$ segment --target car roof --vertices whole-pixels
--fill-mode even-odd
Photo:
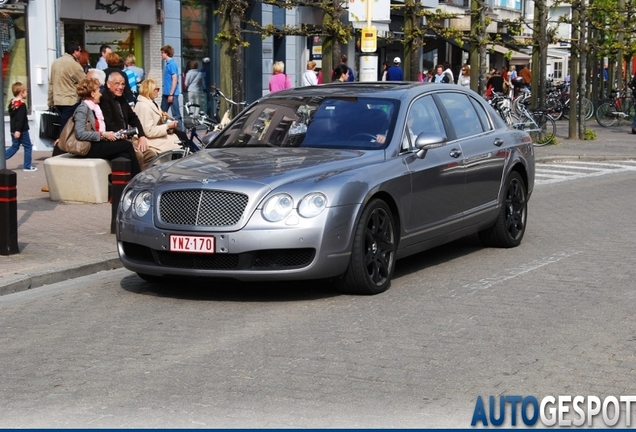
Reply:
[[[369,96],[387,98],[400,99],[404,97],[412,97],[427,91],[446,89],[447,90],[451,89],[448,84],[411,82],[386,82],[381,81],[373,82],[334,83],[310,86],[297,87],[268,94],[263,98],[279,98],[310,97],[314,96],[319,97],[339,96],[337,97]],[[452,90],[465,90],[460,86],[453,86]]]

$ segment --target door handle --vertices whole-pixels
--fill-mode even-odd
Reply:
[[[462,154],[461,150],[455,148],[450,151],[449,155],[454,158],[459,158]]]
[[[502,144],[503,146],[504,141],[500,138],[496,138],[493,143],[495,146],[500,147]]]

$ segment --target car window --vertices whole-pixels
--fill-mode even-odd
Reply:
[[[291,99],[269,98],[245,111],[215,139],[209,147],[254,147],[265,146],[288,147],[313,147],[351,149],[382,149],[389,141],[393,132],[399,104],[397,100],[368,97],[315,97],[307,98],[300,97]],[[376,138],[382,134],[382,141]]]
[[[487,131],[493,128],[488,115],[486,111],[482,105],[473,98],[469,98],[479,118],[483,128],[483,130]]]
[[[445,135],[445,131],[442,118],[435,102],[431,96],[426,96],[418,99],[410,106],[403,138],[402,150],[414,149],[414,142],[416,137],[423,132],[434,134]]]
[[[484,128],[476,111],[468,96],[458,92],[437,93],[437,95],[444,108],[448,114],[448,119],[454,129],[457,139],[473,136],[483,132]]]

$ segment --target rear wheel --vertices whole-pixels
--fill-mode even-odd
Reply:
[[[480,240],[487,246],[506,248],[516,247],[520,244],[525,233],[527,217],[527,195],[525,183],[518,172],[512,172],[508,178],[503,193],[503,202],[498,216],[494,225],[487,229],[479,232]]]
[[[603,102],[597,109],[595,115],[598,124],[604,127],[610,127],[615,125],[618,121],[618,116],[616,107],[612,103],[608,102]]]
[[[352,252],[348,268],[342,278],[337,281],[338,288],[343,292],[351,294],[377,294],[385,291],[389,288],[395,265],[395,257],[397,245],[396,240],[395,226],[392,213],[384,201],[376,199],[370,202],[364,210],[356,229],[353,242]]]

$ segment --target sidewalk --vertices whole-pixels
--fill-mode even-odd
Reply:
[[[50,200],[48,193],[41,192],[41,187],[47,185],[43,162],[51,152],[34,152],[33,157],[37,172],[22,172],[22,150],[7,162],[7,168],[15,171],[17,176],[18,214],[18,243],[20,254],[0,257],[0,295],[8,294],[106,270],[121,267],[116,250],[115,234],[110,234],[111,205],[56,202]],[[615,128],[602,128],[592,119],[587,126],[597,133],[597,139],[592,141],[567,140],[567,122],[558,121],[558,145],[535,148],[538,162],[560,159],[602,160],[609,159],[636,159],[636,135],[628,134],[631,126],[627,123]]]

